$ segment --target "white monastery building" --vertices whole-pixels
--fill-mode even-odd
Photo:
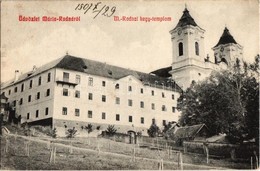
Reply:
[[[37,68],[35,66],[31,72],[23,74],[19,74],[19,70],[15,72],[15,78],[1,85],[1,93],[8,98],[7,104],[11,109],[9,113],[10,116],[21,116],[23,122],[27,122],[32,125],[50,125],[56,128],[64,128],[65,124],[68,128],[76,127],[76,129],[91,123],[95,126],[101,126],[101,129],[105,129],[109,125],[115,125],[119,132],[125,133],[130,130],[138,131],[142,131],[143,135],[147,135],[147,130],[154,121],[161,129],[165,123],[178,120],[180,113],[177,109],[177,100],[183,90],[190,86],[191,82],[205,79],[213,70],[232,65],[236,58],[242,59],[242,48],[234,39],[225,27],[224,32],[216,46],[212,48],[215,54],[215,61],[211,62],[207,56],[205,59],[204,48],[204,30],[198,26],[190,15],[186,7],[183,14],[176,27],[170,31],[173,51],[172,62],[172,66],[170,67],[159,69],[150,73],[144,73],[107,64],[83,58],[67,55],[63,57]]]

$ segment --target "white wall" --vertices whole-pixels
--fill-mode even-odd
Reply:
[[[154,88],[149,86],[143,86],[139,80],[132,76],[128,76],[119,80],[110,79],[102,77],[90,75],[84,73],[60,69],[56,69],[56,78],[62,78],[64,72],[70,72],[70,82],[75,82],[76,75],[80,75],[81,79],[81,83],[74,88],[72,86],[62,85],[55,86],[54,111],[54,118],[56,119],[78,121],[83,121],[91,123],[99,123],[121,125],[125,125],[139,127],[145,127],[149,128],[152,122],[152,119],[155,118],[158,126],[162,126],[162,120],[173,121],[177,121],[179,114],[177,108],[175,113],[172,112],[172,107],[177,107],[177,100],[179,96],[179,93],[167,90],[163,90],[158,88]],[[63,96],[62,93],[63,88],[68,88],[70,92],[70,96]],[[62,115],[62,107],[68,107],[68,115]],[[88,86],[88,78],[93,77],[93,86]],[[75,108],[80,109],[80,117],[75,116]],[[75,91],[80,90],[80,98],[75,98]],[[88,118],[88,110],[91,110],[93,114],[93,118]],[[93,93],[93,100],[88,100],[88,93]],[[134,106],[128,106],[128,99],[132,100]],[[106,102],[101,102],[102,95],[106,95]],[[101,119],[102,112],[106,112],[106,119]],[[167,111],[161,111],[162,105],[166,105]],[[129,123],[128,118],[130,114],[133,118],[133,121]],[[120,97],[120,104],[116,104],[116,97]],[[144,108],[140,108],[140,101],[144,101]],[[155,110],[151,110],[151,103],[155,103]],[[120,121],[116,121],[116,114],[120,114]],[[144,124],[141,125],[140,118],[144,116]],[[102,87],[102,81],[106,81],[106,86]],[[132,86],[132,91],[128,92],[128,86]],[[120,85],[120,89],[115,89],[116,84]],[[153,97],[150,90],[154,90],[155,94]],[[162,98],[162,92],[165,92],[165,98]],[[143,94],[139,93],[141,88],[143,88]],[[172,95],[173,93],[176,99],[172,100]]]
[[[8,103],[11,105],[16,99],[16,106],[15,108],[17,116],[21,115],[23,121],[33,121],[47,118],[52,117],[53,112],[53,100],[54,84],[55,86],[54,79],[54,69],[49,70],[38,75],[32,77],[28,77],[28,79],[3,89],[2,92],[4,92],[8,99]],[[47,77],[48,73],[51,73],[51,81],[47,83]],[[50,96],[47,97],[46,94],[47,89],[50,89]],[[37,92],[40,92],[40,99],[36,99]],[[49,108],[48,111],[49,109],[48,115],[45,115],[45,108]],[[32,88],[29,88],[30,80],[33,80]],[[38,85],[38,80],[41,75],[41,85]],[[39,110],[39,114],[38,118],[36,118],[36,110]],[[31,114],[29,120],[27,120],[27,112]],[[20,106],[19,102],[21,98],[23,98],[23,102]],[[31,95],[31,102],[28,102],[28,96]],[[22,84],[24,84],[24,89],[22,93],[21,88]],[[17,87],[17,92],[14,91],[15,87]],[[11,92],[9,95],[9,90],[11,90]]]

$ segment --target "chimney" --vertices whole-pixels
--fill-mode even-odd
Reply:
[[[19,70],[15,70],[15,80],[13,81],[17,81],[19,77]]]
[[[33,67],[33,72],[35,72],[37,68],[35,64]]]

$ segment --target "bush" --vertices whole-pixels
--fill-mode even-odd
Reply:
[[[102,126],[97,126],[96,129],[99,130],[100,130],[100,127]]]
[[[114,134],[118,131],[117,130],[114,125],[108,125],[108,126],[106,130],[106,134],[110,136],[116,135]]]
[[[68,129],[66,132],[66,133],[67,136],[65,137],[70,138],[74,138],[76,135],[77,130],[76,130],[74,126],[72,129]]]
[[[29,136],[31,133],[31,131],[30,127],[27,122],[25,122],[20,126],[24,129],[23,130],[25,136]]]
[[[57,131],[55,127],[54,129],[50,130],[50,131],[47,135],[51,136],[52,138],[56,138],[57,136]]]
[[[85,126],[86,131],[87,129],[88,134],[93,131],[93,125],[91,124],[87,124],[89,125]]]
[[[137,136],[141,137],[142,136],[142,132],[140,131],[138,131],[137,134]]]

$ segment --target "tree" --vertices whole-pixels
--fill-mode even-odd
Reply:
[[[68,129],[66,133],[67,136],[65,137],[70,138],[74,138],[76,135],[77,130],[76,130],[74,126],[72,129]]]
[[[159,127],[154,123],[152,123],[150,127],[147,131],[147,132],[150,138],[151,137],[157,137],[160,131]]]
[[[111,136],[116,135],[114,134],[118,131],[117,130],[114,125],[108,125],[106,132],[107,135]]]
[[[208,79],[200,83],[193,83],[181,96],[178,100],[178,109],[182,111],[182,114],[179,121],[181,125],[192,125],[201,123],[205,123],[212,132],[211,134],[226,133],[231,142],[241,142],[246,139],[259,137],[259,129],[258,131],[259,123],[259,112],[259,101],[258,97],[259,93],[259,82],[255,76],[258,75],[257,60],[260,60],[258,55],[254,64],[249,65],[245,63],[242,68],[241,62],[238,59],[232,69],[212,73]]]

